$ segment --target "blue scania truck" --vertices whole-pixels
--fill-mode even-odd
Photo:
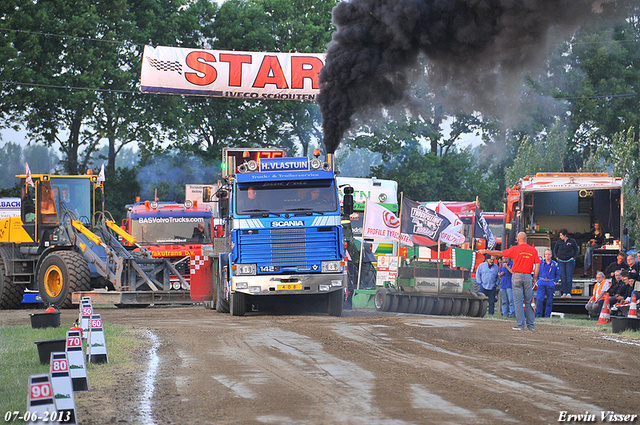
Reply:
[[[217,193],[220,217],[225,219],[227,244],[219,254],[218,269],[214,283],[216,287],[216,311],[240,315],[265,305],[294,304],[310,301],[312,305],[326,306],[328,315],[338,316],[342,314],[344,295],[347,281],[341,212],[335,175],[331,164],[316,158],[288,158],[283,150],[247,149],[223,149],[223,177],[226,183]]]

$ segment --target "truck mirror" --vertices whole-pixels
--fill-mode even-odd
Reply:
[[[349,216],[354,213],[353,212],[354,204],[353,199],[353,195],[354,189],[350,186],[346,186],[345,188],[344,186],[343,207],[343,213],[345,216]]]
[[[211,191],[211,187],[207,186],[204,186],[203,189],[202,202],[211,202],[211,198],[212,196]]]
[[[227,218],[229,214],[229,203],[228,194],[226,190],[219,190],[217,193],[219,214],[221,218]]]

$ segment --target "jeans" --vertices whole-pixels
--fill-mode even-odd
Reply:
[[[538,280],[538,287],[536,296],[537,310],[537,317],[550,317],[551,315],[553,303],[553,299],[555,287],[555,283],[553,281],[545,280]],[[546,307],[544,307],[545,296],[546,298]],[[545,308],[543,312],[543,307]]]
[[[571,294],[573,273],[575,268],[575,260],[565,261],[559,260],[558,263],[560,275],[562,285],[562,295]]]
[[[515,308],[512,288],[505,288],[501,289],[502,297],[502,312],[503,316],[512,317],[515,315]]]
[[[525,315],[526,317],[526,327],[530,329],[534,329],[535,312],[531,306],[533,296],[532,283],[532,278],[531,274],[525,273],[514,273],[512,277],[512,285],[514,300],[517,326],[524,330],[525,326]],[[523,300],[526,305],[526,310],[523,304]]]
[[[489,290],[485,289],[484,287],[480,286],[480,291],[488,297],[488,313],[490,315],[494,315],[495,301],[497,289],[495,285],[493,289]]]
[[[585,253],[584,262],[584,270],[586,274],[587,269],[591,266],[592,255],[592,251],[600,248],[600,245],[596,244],[595,244],[588,247]]]

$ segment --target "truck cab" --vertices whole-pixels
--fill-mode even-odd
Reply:
[[[233,315],[243,315],[247,309],[268,297],[277,297],[270,300],[290,300],[288,296],[313,297],[327,302],[327,312],[331,315],[341,316],[346,276],[344,260],[343,232],[335,175],[328,164],[314,158],[261,157],[258,161],[251,159],[238,165],[229,164],[235,173],[229,176],[228,212],[225,217],[227,206],[221,206],[221,217],[226,218],[229,239],[228,252],[221,254],[221,278],[218,288],[218,311],[230,310]]]

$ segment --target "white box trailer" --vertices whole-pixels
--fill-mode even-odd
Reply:
[[[535,245],[542,257],[545,248],[552,248],[558,238],[558,229],[567,229],[569,236],[575,239],[581,247],[574,274],[580,276],[583,272],[583,259],[594,223],[599,220],[608,236],[602,248],[598,253],[598,261],[593,261],[592,272],[588,279],[574,278],[574,294],[588,297],[597,269],[605,269],[609,262],[614,261],[617,252],[625,249],[623,242],[624,232],[623,209],[623,178],[610,176],[606,173],[539,173],[533,176],[527,176],[519,180],[517,184],[507,190],[505,201],[505,240],[502,249],[513,246],[518,232],[523,231],[527,234],[529,242]]]

